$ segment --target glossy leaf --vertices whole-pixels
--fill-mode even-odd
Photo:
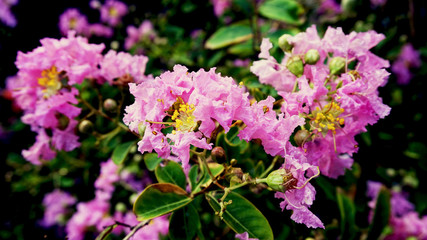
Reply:
[[[156,153],[148,153],[144,154],[144,161],[146,166],[148,170],[153,171],[154,171],[159,164],[163,159],[158,157],[158,154]]]
[[[219,29],[206,41],[205,47],[212,50],[217,49],[245,41],[252,38],[252,31],[249,25],[239,24],[233,24],[235,25],[226,26]]]
[[[391,209],[390,201],[391,195],[387,188],[382,187],[377,197],[377,202],[375,207],[374,214],[372,221],[369,227],[368,235],[367,240],[369,240],[378,239],[381,234],[386,226],[388,225],[390,214],[390,207]]]
[[[158,183],[150,185],[139,195],[134,204],[133,210],[137,217],[138,221],[148,220],[157,217],[161,216],[183,207],[190,203],[193,199],[189,197],[186,191],[179,187],[173,184],[167,183]]]
[[[173,240],[180,240],[182,239],[189,240],[193,239],[201,225],[199,215],[195,208],[194,209],[193,204],[190,204],[178,210],[173,213],[170,220],[169,231],[169,237]]]
[[[304,10],[302,6],[296,1],[292,0],[268,0],[262,4],[259,9],[260,14],[266,17],[271,19],[285,22],[291,24],[298,25],[303,23],[299,18],[302,14]]]
[[[129,153],[130,150],[135,143],[135,141],[129,141],[131,142],[126,142],[119,145],[115,148],[112,155],[112,159],[114,163],[118,165],[122,163],[126,158]]]
[[[171,183],[176,185],[184,189],[186,188],[186,177],[181,166],[181,165],[176,162],[172,161],[169,161],[166,165],[162,167],[162,166],[158,165],[155,170],[155,174],[157,179],[159,183]]]
[[[198,184],[195,184],[192,191],[193,193],[198,192],[200,191],[202,187],[205,187],[211,183],[211,178],[208,172],[206,170],[203,175],[197,183]],[[224,170],[224,166],[220,164],[216,163],[208,163],[208,166],[213,176],[216,177],[220,175]]]
[[[241,233],[248,232],[250,238],[257,238],[261,240],[267,240],[274,239],[273,233],[269,223],[262,213],[248,200],[242,196],[234,192],[230,192],[225,199],[225,201],[233,200],[231,204],[227,206],[222,216],[225,223],[232,229],[237,233]],[[214,209],[215,213],[220,211],[220,205],[217,199],[220,199],[224,194],[217,191],[206,195],[206,197],[210,205]]]

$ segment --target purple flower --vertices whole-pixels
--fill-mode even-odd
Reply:
[[[113,193],[111,192],[113,192],[115,188],[113,184],[119,180],[119,176],[118,171],[119,167],[110,159],[108,161],[104,162],[101,163],[100,175],[99,175],[94,184],[95,188],[97,189],[101,189],[105,192]]]
[[[64,13],[60,15],[59,22],[59,26],[61,33],[65,36],[67,35],[70,30],[74,30],[77,34],[83,35],[87,35],[88,33],[88,28],[89,26],[88,21],[85,15],[81,14],[78,9],[72,8],[68,8]]]
[[[101,6],[100,11],[101,17],[101,21],[106,23],[113,27],[118,25],[121,21],[122,17],[127,14],[128,11],[128,7],[123,2],[115,0],[107,0],[104,5]]]
[[[405,85],[409,83],[412,77],[411,68],[417,68],[421,66],[421,61],[419,52],[413,48],[413,46],[409,43],[408,43],[403,46],[399,55],[397,58],[393,63],[391,67],[392,72],[396,75],[398,84]]]
[[[38,165],[42,164],[40,160],[49,160],[53,159],[56,155],[56,152],[51,149],[50,138],[43,129],[39,129],[37,132],[36,141],[28,150],[23,150],[22,152],[22,156],[27,160],[33,164]]]
[[[15,27],[17,23],[15,16],[12,13],[10,9],[12,6],[17,4],[18,0],[0,0],[0,22],[2,22],[8,26],[11,27]]]
[[[249,238],[249,236],[248,232],[244,232],[244,233],[234,235],[236,236],[234,237],[240,240],[259,240],[256,238]]]
[[[69,194],[58,189],[55,189],[53,192],[46,194],[43,200],[43,205],[45,209],[44,217],[42,220],[42,226],[46,227],[50,227],[57,224],[64,225],[64,218],[69,212],[69,206],[76,204],[76,199]]]

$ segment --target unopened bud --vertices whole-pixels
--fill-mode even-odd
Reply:
[[[146,127],[146,125],[142,123],[141,122],[138,126],[138,130],[139,134],[141,137],[142,138],[143,138],[145,133]]]
[[[224,162],[226,158],[226,154],[224,149],[222,147],[218,146],[217,146],[212,149],[211,155],[215,161],[220,162]]]
[[[286,191],[286,188],[284,184],[286,183],[287,179],[287,173],[285,169],[279,169],[270,173],[267,177],[266,183],[267,183],[269,187],[275,191],[284,192]]]
[[[346,59],[342,57],[335,57],[330,60],[329,65],[330,74],[332,75],[336,75],[340,74],[344,72],[346,63]]]
[[[113,99],[109,98],[104,101],[103,106],[106,111],[113,112],[117,110],[117,102]]]
[[[236,159],[232,159],[230,162],[230,165],[233,166],[237,164],[237,160]]]
[[[320,58],[320,54],[319,54],[318,50],[314,49],[311,49],[307,51],[304,57],[304,60],[306,64],[313,65],[317,63]]]
[[[82,133],[88,134],[92,133],[93,129],[93,124],[90,120],[84,119],[86,120],[81,121],[78,127],[79,131]]]
[[[127,210],[127,208],[125,204],[121,202],[117,203],[115,207],[115,211],[118,212],[125,213]]]
[[[302,129],[297,131],[294,137],[294,140],[297,145],[301,147],[304,143],[311,140],[311,135],[308,130]]]
[[[293,45],[289,43],[288,38],[293,36],[287,34],[283,34],[278,40],[278,44],[281,49],[286,52],[290,52],[292,50],[293,46]]]
[[[301,77],[304,71],[304,67],[303,62],[299,56],[292,56],[288,61],[286,65],[287,69],[296,76],[299,77]]]

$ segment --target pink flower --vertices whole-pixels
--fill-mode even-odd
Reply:
[[[156,36],[156,33],[152,24],[149,20],[144,20],[138,28],[137,28],[133,26],[128,26],[126,30],[128,35],[125,40],[125,44],[124,46],[126,50],[128,50],[132,48],[132,46],[145,39],[149,40],[153,40]]]
[[[400,53],[398,57],[393,63],[391,69],[394,74],[396,74],[398,84],[405,85],[409,83],[412,77],[411,68],[419,68],[421,65],[421,61],[419,52],[413,48],[413,47],[410,43],[406,43],[402,48]]]
[[[59,19],[59,26],[61,33],[65,36],[67,35],[70,30],[74,30],[77,34],[83,35],[87,35],[88,33],[88,28],[89,24],[87,19],[86,16],[81,14],[78,9],[73,8],[69,8],[62,14],[61,15]]]
[[[286,117],[282,114],[276,115],[276,113],[273,109],[274,98],[270,96],[268,98],[252,105],[249,112],[249,118],[245,121],[246,127],[239,132],[238,136],[242,139],[249,141],[253,139],[260,139],[265,150],[269,154],[273,156],[279,155],[284,157],[285,153],[285,147],[287,144],[291,135],[296,128],[304,123],[304,119],[297,116]]]
[[[42,164],[40,160],[49,160],[53,159],[56,155],[56,152],[52,150],[50,143],[50,138],[43,129],[39,129],[37,132],[36,141],[30,149],[22,151],[22,156],[27,160],[33,164],[38,165]]]
[[[44,217],[42,220],[42,225],[45,227],[49,227],[53,226],[57,224],[63,225],[65,220],[64,217],[69,211],[70,206],[76,203],[76,199],[69,194],[58,189],[55,189],[53,192],[46,194],[43,200],[43,205],[45,209]]]
[[[287,149],[286,161],[282,167],[289,175],[287,184],[286,182],[287,190],[284,192],[276,192],[275,197],[285,199],[280,204],[282,210],[286,209],[294,211],[290,218],[298,223],[302,223],[311,228],[324,228],[324,226],[320,219],[308,209],[313,203],[316,192],[314,188],[309,182],[312,178],[318,176],[319,172],[318,168],[306,162],[303,152],[300,148],[296,148],[288,144]]]
[[[111,49],[104,57],[100,64],[100,76],[107,80],[110,84],[114,84],[114,79],[129,76],[137,83],[145,81],[153,77],[144,75],[148,58],[145,56],[140,55],[138,56],[133,56],[128,53],[122,52],[118,53]]]
[[[96,23],[88,25],[88,28],[87,33],[88,37],[92,36],[92,35],[100,37],[111,38],[113,35],[113,30],[112,28],[98,23]]]
[[[108,161],[104,162],[101,163],[100,175],[99,175],[94,184],[95,188],[100,189],[101,189],[106,192],[112,193],[113,192],[115,188],[113,184],[119,180],[119,176],[118,171],[119,167],[110,159]]]
[[[236,84],[232,78],[222,77],[212,69],[208,72],[201,70],[189,73],[185,67],[176,64],[173,72],[166,72],[155,79],[137,84],[129,84],[131,94],[135,96],[135,103],[126,107],[124,121],[132,131],[138,132],[141,127],[145,128],[144,137],[138,144],[138,148],[141,153],[155,151],[163,158],[170,158],[183,163],[184,169],[188,172],[189,150],[190,145],[205,149],[211,149],[211,145],[206,142],[205,136],[210,137],[218,122],[227,132],[234,120],[245,119],[249,105],[248,94]],[[162,130],[168,128],[173,132],[165,134]]]
[[[227,9],[231,7],[232,1],[230,0],[212,0],[212,3],[214,7],[214,12],[217,17],[221,16],[224,12]]]
[[[101,6],[100,11],[101,17],[101,21],[106,23],[113,27],[118,25],[121,21],[122,17],[127,14],[128,10],[128,7],[122,2],[115,0],[107,0],[104,5]]]

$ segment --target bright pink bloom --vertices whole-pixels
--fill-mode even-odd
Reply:
[[[94,184],[95,188],[97,189],[101,189],[106,192],[112,193],[114,190],[114,183],[118,181],[119,180],[119,176],[118,172],[119,168],[110,158],[108,161],[104,162],[101,163],[100,175],[99,175]]]
[[[394,74],[396,74],[398,84],[405,85],[409,83],[413,75],[410,70],[412,69],[410,68],[417,68],[421,66],[421,61],[419,52],[413,48],[413,47],[410,43],[406,43],[402,48],[400,53],[398,57],[393,63],[391,69]]]
[[[114,84],[114,79],[122,77],[130,76],[134,81],[134,82],[139,83],[147,80],[152,79],[152,76],[146,76],[145,73],[146,66],[148,59],[146,56],[138,55],[133,56],[128,53],[122,52],[118,53],[111,49],[104,57],[100,64],[100,75],[105,79],[111,84]]]
[[[128,10],[128,9],[127,5],[120,1],[114,0],[106,0],[105,4],[101,6],[100,11],[101,17],[101,21],[106,23],[113,27],[118,25],[121,21],[122,17],[127,14]]]
[[[176,64],[173,72],[166,72],[155,79],[138,84],[129,84],[131,94],[135,96],[135,103],[126,107],[124,121],[132,131],[139,132],[139,128],[145,127],[144,137],[138,144],[138,148],[141,153],[154,150],[158,153],[160,157],[173,159],[182,162],[185,170],[188,171],[189,151],[189,145],[211,150],[211,145],[207,144],[203,136],[210,137],[216,126],[216,122],[228,131],[233,120],[245,119],[249,105],[248,94],[244,92],[243,88],[239,87],[232,78],[222,77],[212,69],[208,72],[203,70],[188,73],[185,67]],[[171,133],[162,133],[164,128],[173,128]],[[177,157],[171,155],[171,150]],[[165,123],[169,119],[173,121]]]
[[[55,189],[53,192],[46,194],[43,200],[43,205],[45,209],[44,217],[41,224],[45,227],[49,227],[53,226],[57,224],[62,225],[64,224],[66,219],[63,219],[69,211],[69,207],[76,203],[76,199],[69,194],[58,189]]]

